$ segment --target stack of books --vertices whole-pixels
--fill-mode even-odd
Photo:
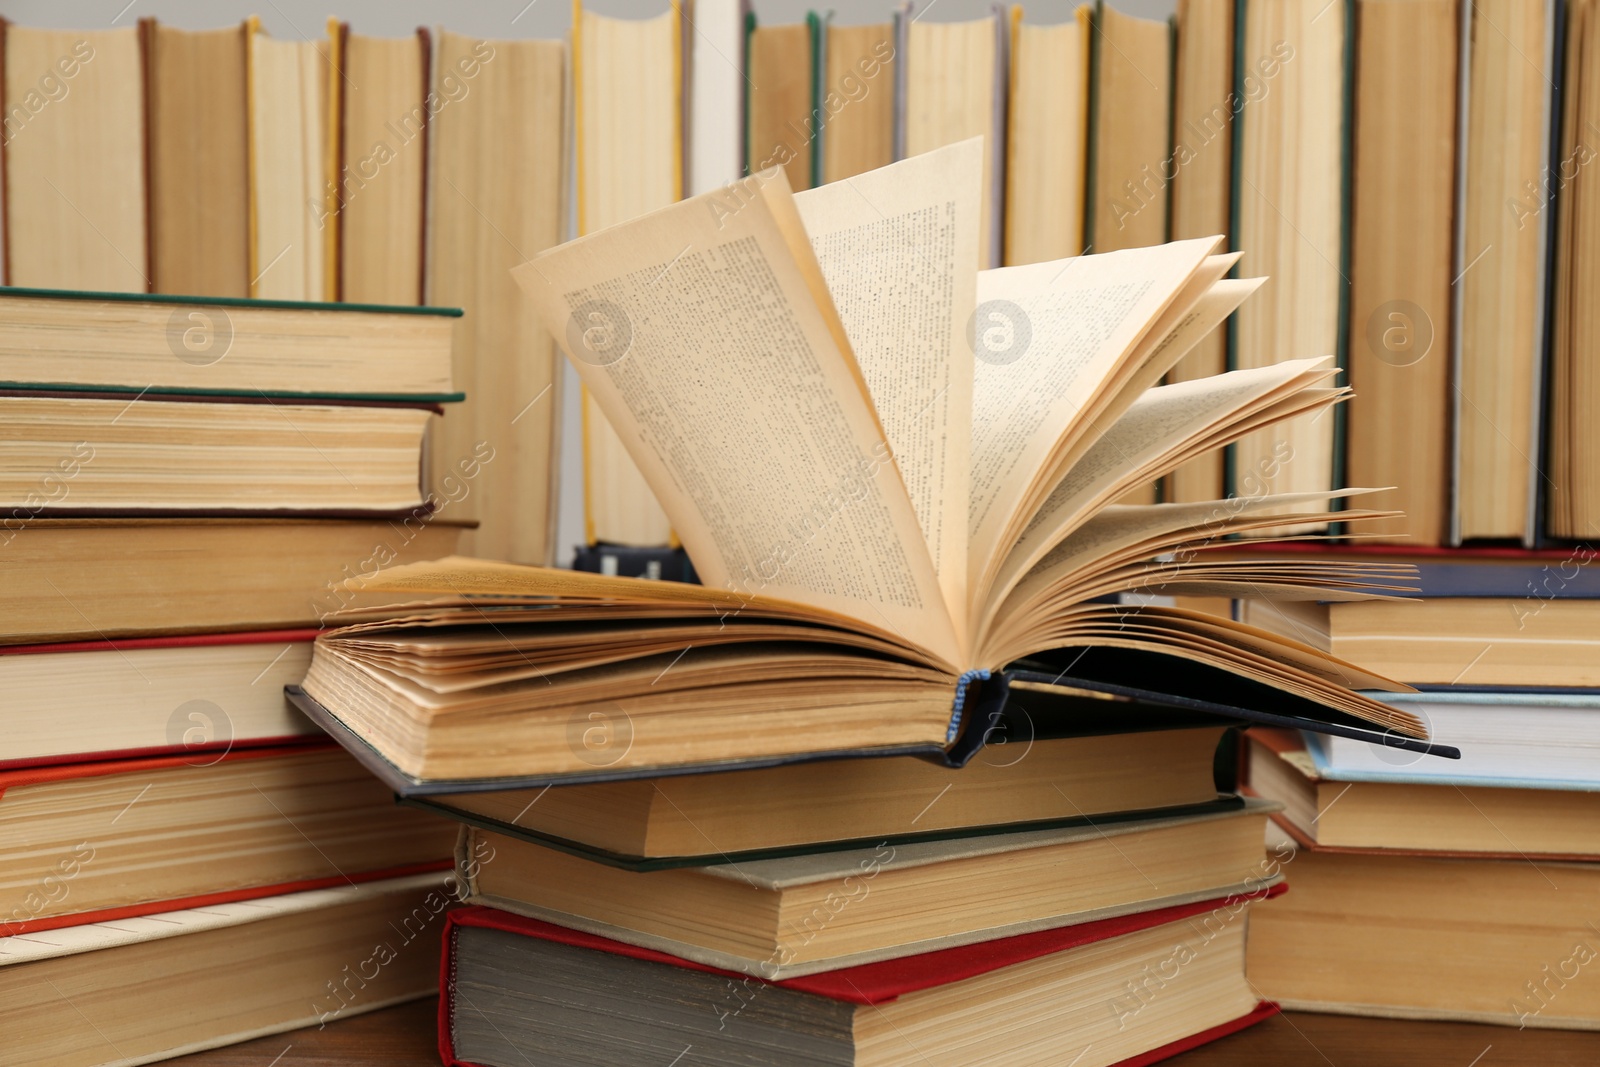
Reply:
[[[0,1021],[15,1061],[61,1064],[140,1062],[425,995],[432,986],[453,836],[447,824],[394,806],[387,790],[283,700],[282,685],[304,673],[321,616],[355,596],[346,581],[397,560],[449,553],[459,532],[420,491],[423,433],[450,392],[451,316],[424,311],[4,289],[0,299],[8,336],[0,358],[0,562],[6,575],[6,610],[0,626],[0,683],[8,697],[0,751]]]
[[[749,1064],[798,1047],[815,1063],[1144,1063],[1247,1025],[1275,1011],[1244,974],[1247,917],[1282,879],[1262,840],[1272,804],[1240,799],[1216,757],[1227,726],[1285,722],[1422,755],[1435,752],[1419,716],[1353,690],[1396,688],[1380,676],[1270,632],[1180,608],[1120,604],[1123,590],[1237,595],[1245,589],[1358,599],[1402,587],[1398,569],[1360,563],[1218,560],[1216,545],[1294,522],[1327,523],[1339,494],[1264,495],[1184,505],[1114,503],[1207,449],[1344,399],[1323,358],[1160,387],[1163,375],[1260,283],[1224,278],[1238,259],[1201,240],[979,274],[985,150],[975,139],[796,196],[776,171],[578,239],[520,267],[517,276],[667,512],[705,585],[656,582],[456,558],[393,567],[356,583],[364,603],[331,616],[292,700],[406,801],[462,822],[455,871],[471,905],[448,919],[439,1037],[447,1063],[509,1065],[540,1058],[633,1063],[644,1049]],[[1352,524],[1387,515],[1350,508]]]
[[[1374,548],[1364,555],[1414,559],[1426,601],[1290,605],[1245,604],[1245,617],[1376,666],[1420,691],[1383,697],[1429,722],[1433,737],[1462,750],[1460,761],[1416,759],[1413,753],[1282,731],[1250,731],[1245,760],[1247,791],[1285,806],[1272,816],[1284,839],[1274,849],[1295,891],[1260,910],[1249,950],[1251,979],[1276,1000],[1311,1010],[1494,1022],[1508,1025],[1594,1029],[1600,1026],[1600,994],[1580,977],[1600,951],[1594,903],[1600,893],[1600,611],[1600,594],[1589,548],[1531,556],[1518,550],[1402,553]]]

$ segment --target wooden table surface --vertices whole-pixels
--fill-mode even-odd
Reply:
[[[1164,1062],[1171,1067],[1480,1067],[1594,1067],[1600,1063],[1600,1034],[1461,1024],[1365,1019],[1291,1012],[1269,1020],[1249,1030]],[[331,1067],[338,1064],[377,1067],[439,1067],[434,1030],[435,1003],[432,999],[344,1020],[321,1029],[295,1031],[171,1061],[183,1067]],[[677,1067],[706,1067],[686,1062]],[[625,1067],[668,1067],[644,1064]]]

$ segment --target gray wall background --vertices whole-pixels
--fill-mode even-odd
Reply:
[[[442,25],[456,32],[488,38],[564,37],[571,26],[572,0],[454,0],[449,3],[397,0],[0,0],[0,15],[18,24],[41,27],[99,29],[130,25],[147,16],[190,30],[226,26],[255,13],[274,38],[307,39],[323,36],[330,13],[348,22],[357,33],[402,37],[420,26]],[[558,562],[570,563],[573,546],[583,539],[582,493],[577,380],[570,367],[564,368],[563,429],[557,539]],[[762,23],[777,24],[801,21],[809,10],[831,10],[841,24],[887,22],[898,5],[897,0],[854,0],[830,5],[823,0],[751,0]],[[992,6],[990,0],[919,0],[918,16],[948,22],[987,16]],[[585,0],[595,11],[612,16],[651,16],[667,9],[667,0]],[[1080,0],[1031,0],[1024,5],[1028,21],[1050,23],[1068,20]],[[1164,19],[1173,12],[1177,0],[1110,0],[1112,6],[1134,15]]]

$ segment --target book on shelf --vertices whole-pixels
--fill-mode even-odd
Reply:
[[[740,973],[774,979],[899,958],[926,951],[1259,890],[1274,881],[1260,875],[1268,803],[1235,801],[1208,812],[1012,833],[1005,832],[898,844],[878,843],[847,851],[820,851],[728,864],[717,858],[700,867],[631,871],[482,830],[470,829],[458,845],[458,872],[467,901],[537,918]],[[854,897],[838,922],[805,922],[812,908]],[[997,885],[1007,886],[1003,895],[984,890]]]
[[[937,22],[920,16],[928,11],[907,0],[895,10],[897,73],[902,91],[897,102],[899,128],[897,158],[908,158],[974,138],[982,138],[984,154],[976,255],[978,267],[995,267],[1001,263],[1006,119],[1010,25],[998,3],[990,17],[958,22]]]
[[[1010,937],[984,945],[928,951],[908,958],[771,982],[487,908],[471,907],[449,913],[445,938],[445,981],[439,1005],[439,1052],[445,1065],[518,1065],[527,1054],[556,1060],[577,1053],[626,1060],[639,1048],[689,1048],[727,1064],[769,1063],[775,1047],[816,1062],[887,1065],[971,1063],[976,1056],[1012,1063],[1053,1062],[1074,1052],[1081,1067],[1148,1064],[1243,1029],[1276,1013],[1276,1006],[1260,1000],[1243,975],[1245,928],[1260,896],[1222,898],[1063,929]],[[1128,992],[1164,966],[1173,971],[1157,996],[1141,999]]]
[[[1472,773],[1449,779],[1410,759],[1412,754],[1384,750],[1378,768],[1342,769],[1332,764],[1325,744],[1294,731],[1256,728],[1248,732],[1242,779],[1245,791],[1284,806],[1272,819],[1303,848],[1324,851],[1359,851],[1399,856],[1493,856],[1509,860],[1591,860],[1600,854],[1600,795],[1587,783],[1528,777],[1496,780]],[[1468,746],[1463,757],[1470,760],[1476,753]]]
[[[1253,987],[1288,1010],[1584,1030],[1600,1030],[1600,991],[1576,977],[1600,950],[1592,903],[1600,893],[1600,865],[1505,857],[1434,858],[1417,855],[1341,853],[1282,842],[1273,848],[1273,861],[1292,884],[1292,891],[1252,908],[1246,966]]]
[[[431,96],[431,37],[425,28],[406,38],[380,38],[353,32],[350,25],[330,16],[329,129],[326,224],[334,226],[334,269],[328,272],[329,299],[368,304],[420,304],[424,302],[429,123],[439,98]]]
[[[1228,232],[1235,123],[1246,102],[1234,93],[1234,20],[1236,0],[1179,0],[1175,14],[1172,118],[1173,122],[1169,212],[1170,238],[1181,240]],[[1223,453],[1214,452],[1199,456],[1175,470],[1164,485],[1166,499],[1181,502],[1219,498],[1225,494]],[[1211,376],[1227,370],[1227,328],[1218,328],[1204,338],[1173,368],[1168,380],[1180,381]]]
[[[248,297],[310,301],[328,299],[328,245],[336,221],[327,215],[327,196],[329,137],[328,79],[329,49],[327,40],[275,40],[263,31],[254,17],[248,21],[247,89],[248,175],[250,214]]]
[[[0,843],[9,895],[23,903],[0,918],[0,935],[21,934],[363,881],[442,867],[450,857],[454,831],[447,822],[394,806],[385,790],[340,749],[326,743],[7,769],[0,772]]]
[[[48,938],[0,937],[0,1023],[15,1061],[58,1067],[89,1067],[164,1059],[302,1027],[325,1024],[372,1010],[432,995],[437,989],[442,918],[452,903],[446,877],[435,873],[289,893],[246,902],[224,903],[54,930]]]
[[[944,752],[959,738],[973,684],[1046,649],[1099,648],[1057,678],[1115,680],[1148,691],[1195,663],[1220,704],[1278,708],[1335,726],[1422,735],[1418,720],[1348,688],[1391,689],[1394,683],[1269,632],[1182,609],[1096,602],[1125,589],[1232,596],[1254,588],[1336,599],[1404,589],[1403,574],[1300,560],[1287,567],[1208,562],[1205,546],[1275,525],[1282,505],[1315,524],[1348,492],[1106,509],[1120,495],[1260,426],[1338,403],[1326,359],[1295,361],[1157,388],[1174,361],[1224,320],[1257,283],[1222,278],[1234,261],[1205,239],[978,274],[974,267],[982,150],[968,142],[793,197],[777,169],[739,183],[740,210],[722,214],[718,194],[692,199],[546,253],[516,273],[670,513],[705,588],[456,560],[386,572],[365,586],[388,595],[467,598],[461,606],[319,638],[302,696],[351,743],[412,780],[592,772],[567,739],[567,716],[577,704],[631,717],[631,746],[611,768],[616,774],[678,764],[904,746]],[[1005,301],[1031,321],[1031,347],[975,355],[962,331],[978,301]],[[606,362],[558,328],[577,306],[627,325],[630,347]],[[924,361],[906,361],[903,321],[930,328]],[[498,597],[494,632],[482,630],[471,596]],[[883,300],[883,278],[920,280]],[[784,362],[760,354],[781,343]]]
[[[5,117],[5,179],[0,210],[3,215],[5,284],[142,293],[149,289],[143,63],[140,32],[134,27],[99,30],[42,30],[0,20],[0,46],[4,53],[0,108]]]
[[[1421,545],[1444,544],[1448,530],[1451,415],[1452,281],[1458,277],[1454,262],[1459,30],[1458,0],[1355,0],[1357,32],[1350,232],[1348,370],[1356,395],[1348,409],[1347,476],[1353,485],[1395,486],[1374,499],[1404,515],[1375,523],[1367,532],[1374,537]]]
[[[0,538],[13,569],[7,579],[8,612],[0,613],[0,644],[13,645],[316,627],[335,611],[359,602],[363,597],[348,581],[396,562],[432,558],[453,551],[464,527],[450,517],[450,501],[442,500],[395,519],[331,520],[306,517],[267,519],[213,518],[49,518],[28,507],[9,510],[0,521]]]
[[[744,50],[749,62],[749,79],[744,89],[746,133],[746,149],[743,173],[755,173],[776,166],[784,168],[793,188],[804,189],[817,184],[814,173],[819,152],[820,115],[817,109],[816,76],[821,22],[814,17],[804,22],[762,25],[753,11],[745,19]]]
[[[1223,727],[1207,724],[1100,734],[1101,729],[1126,729],[1126,722],[1086,720],[1078,736],[1040,736],[1041,723],[1014,710],[1012,718],[997,724],[988,751],[959,771],[907,756],[794,764],[763,769],[567,785],[555,790],[523,789],[412,795],[403,802],[505,835],[638,870],[763,858],[796,849],[845,848],[987,832],[1000,826],[1018,830],[1095,823],[1132,814],[1198,810],[1218,803],[1213,764]],[[607,722],[595,720],[595,748],[602,751]]]
[[[574,0],[573,57],[577,233],[585,234],[611,227],[679,200],[683,193],[682,130],[681,10],[677,2],[657,17],[637,20],[603,16]],[[674,537],[666,515],[606,419],[585,390],[580,404],[586,541],[643,547],[667,545]],[[608,322],[592,316],[576,326],[593,343],[622,345],[623,338],[610,336]],[[755,78],[755,57],[749,63]]]
[[[0,768],[153,755],[221,753],[232,749],[315,739],[321,731],[282,700],[281,687],[304,676],[316,630],[301,629],[0,647],[0,685],[21,708],[48,709],[48,713],[16,716],[0,743]]]
[[[1556,212],[1549,173],[1560,95],[1553,90],[1564,6],[1555,0],[1475,0],[1463,6],[1460,60],[1461,111],[1455,256],[1452,271],[1451,355],[1454,362],[1451,542],[1509,538],[1531,547],[1539,530],[1542,385],[1548,336],[1549,241]]]
[[[750,0],[689,0],[685,7],[686,116],[686,185],[691,194],[705,193],[742,177],[745,169],[744,132],[742,118],[745,88],[744,35]]]
[[[1233,121],[1230,232],[1234,249],[1247,250],[1249,271],[1269,278],[1259,299],[1244,306],[1229,328],[1229,367],[1248,368],[1270,365],[1287,356],[1332,353],[1346,369],[1349,142],[1354,0],[1311,6],[1295,0],[1244,0],[1237,9],[1233,99],[1244,101]],[[1229,453],[1228,484],[1233,495],[1324,490],[1343,483],[1339,462],[1343,448],[1340,414],[1314,414],[1247,435]]]
[[[495,458],[483,466],[459,516],[479,523],[464,539],[463,552],[527,563],[548,563],[553,557],[562,394],[559,355],[508,273],[525,256],[559,242],[564,230],[567,204],[566,46],[558,41],[484,41],[439,28],[435,33],[434,94],[442,103],[431,120],[434,195],[430,217],[429,302],[464,309],[454,324],[453,378],[465,391],[465,400],[434,426],[429,455],[429,483],[440,496],[460,491],[463,462],[487,450]]]
[[[1027,23],[1021,4],[1010,8],[1010,56],[1005,205],[1004,264],[1010,266],[1062,259],[1084,251],[1084,186],[1086,173],[1089,52],[1088,5],[1080,5],[1072,17],[1055,24]],[[1225,229],[1225,225],[1206,231],[1213,234]]]
[[[1529,550],[1514,547],[1479,545],[1451,548],[1394,544],[1329,543],[1316,539],[1240,547],[1251,556],[1280,560],[1311,557],[1377,564],[1402,564],[1414,572],[1410,582],[1423,599],[1456,598],[1498,598],[1521,602],[1507,605],[1515,615],[1536,613],[1545,602],[1560,599],[1600,599],[1600,570],[1590,567],[1598,551],[1585,544]],[[1238,554],[1234,549],[1220,548],[1220,554]]]
[[[1552,537],[1582,540],[1600,535],[1600,469],[1595,466],[1600,450],[1593,409],[1598,390],[1592,344],[1593,294],[1600,244],[1587,206],[1594,190],[1592,130],[1600,118],[1600,83],[1591,70],[1600,62],[1600,12],[1590,0],[1569,0],[1566,6],[1565,53],[1561,81],[1563,97],[1555,176],[1545,171],[1532,196],[1537,205],[1547,199],[1549,186],[1557,188],[1553,245],[1555,269],[1545,435],[1547,486],[1546,531]]]
[[[892,22],[851,25],[836,25],[832,11],[820,16],[822,50],[818,105],[823,114],[820,135],[816,142],[819,155],[821,184],[847,179],[894,162],[895,91],[897,63]],[[804,188],[794,182],[794,174],[790,172],[791,187]],[[751,172],[764,168],[752,164]]]
[[[144,114],[149,188],[148,243],[151,292],[230,297],[250,297],[249,235],[251,227],[248,133],[248,56],[254,31],[250,22],[213,30],[184,30],[148,17],[139,20],[144,64]]]
[[[1168,206],[1172,147],[1170,127],[1173,86],[1173,32],[1168,22],[1130,16],[1100,0],[1096,0],[1090,18],[1088,114],[1088,170],[1085,244],[1096,253],[1163,243],[1168,238]]]

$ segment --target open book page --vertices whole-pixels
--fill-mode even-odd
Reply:
[[[904,479],[952,612],[964,613],[966,598],[973,353],[964,333],[975,302],[982,178],[985,161],[982,138],[976,138],[795,195],[795,202]]]
[[[1202,239],[1054,262],[980,272],[976,313],[971,506],[969,514],[971,575],[979,576],[1011,546],[1003,543],[1006,530],[1056,448],[1103,385],[1208,256],[1215,240]]]
[[[1049,495],[1038,512],[1029,520],[1014,548],[1007,554],[991,594],[992,604],[1001,602],[1021,575],[1115,495],[1156,476],[1190,451],[1190,444],[1208,438],[1218,430],[1281,399],[1292,397],[1336,372],[1327,367],[1328,356],[1181,382],[1148,390],[1094,443]]]
[[[887,628],[958,667],[961,649],[919,523],[780,173],[775,169],[543,253],[513,272],[653,488],[707,585],[797,601]]]

